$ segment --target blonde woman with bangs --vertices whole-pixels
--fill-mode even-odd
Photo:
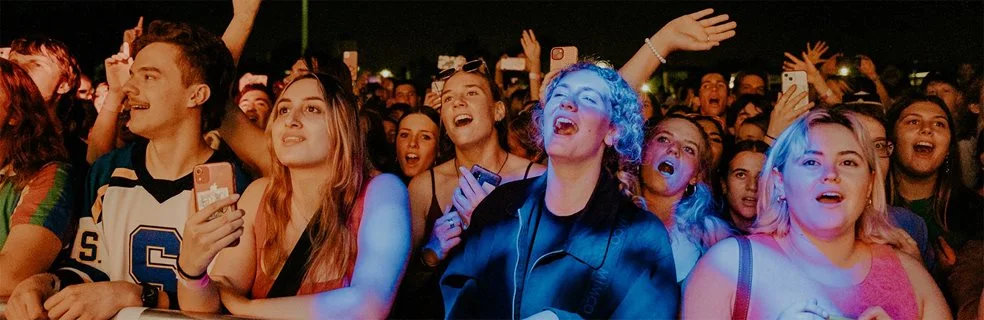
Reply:
[[[887,215],[884,183],[881,179],[875,150],[859,121],[851,114],[814,110],[796,121],[779,136],[769,153],[759,180],[758,217],[750,230],[753,235],[720,241],[698,263],[688,280],[684,294],[683,317],[705,319],[788,319],[832,319],[838,316],[856,319],[948,319],[950,315],[939,289],[921,263],[916,245],[905,232],[892,226]]]
[[[357,109],[354,99],[332,76],[309,74],[297,78],[287,85],[275,104],[266,130],[274,160],[271,177],[258,180],[249,186],[237,203],[241,212],[228,215],[244,215],[244,228],[239,245],[223,249],[217,255],[188,248],[179,259],[181,282],[179,294],[182,310],[202,312],[218,312],[223,304],[232,314],[262,318],[383,318],[387,316],[407,260],[411,243],[409,205],[406,188],[396,176],[388,174],[371,177],[365,144],[358,128]],[[207,236],[207,223],[195,228],[185,228],[199,237]],[[238,197],[233,196],[209,208],[216,208],[233,203]],[[200,278],[185,269],[200,270],[213,263]],[[208,207],[201,214],[212,214]]]

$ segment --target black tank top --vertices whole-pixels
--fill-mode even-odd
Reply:
[[[440,208],[438,200],[436,196],[436,190],[435,173],[433,167],[428,170],[430,170],[432,186],[432,197],[426,218],[425,231],[425,236],[429,237],[432,231],[435,221],[443,215],[443,210]],[[524,173],[523,179],[527,179],[534,162],[530,161]]]

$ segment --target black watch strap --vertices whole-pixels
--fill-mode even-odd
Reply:
[[[158,305],[160,290],[156,286],[146,283],[141,283],[142,289],[141,299],[143,307],[152,308],[156,308]]]

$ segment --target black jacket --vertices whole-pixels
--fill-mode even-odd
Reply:
[[[666,229],[654,215],[635,206],[630,199],[618,192],[618,180],[603,172],[584,212],[577,218],[564,245],[540,257],[531,257],[529,253],[532,236],[529,226],[532,218],[542,210],[546,185],[546,175],[503,185],[491,193],[474,211],[472,226],[464,236],[462,250],[453,255],[441,280],[446,318],[479,318],[522,319],[545,310],[551,310],[561,318],[677,318],[680,290],[675,280],[674,262]]]

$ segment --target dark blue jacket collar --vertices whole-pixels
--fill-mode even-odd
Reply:
[[[566,241],[563,251],[594,269],[600,268],[604,263],[616,225],[618,211],[621,206],[632,205],[631,201],[626,201],[625,196],[621,195],[618,189],[618,180],[614,179],[606,170],[602,170],[597,184],[583,211],[577,219]],[[532,236],[529,231],[530,226],[536,214],[545,209],[546,174],[534,179],[527,191],[527,197],[518,212],[520,219],[524,220],[520,238],[525,239],[528,244]]]

